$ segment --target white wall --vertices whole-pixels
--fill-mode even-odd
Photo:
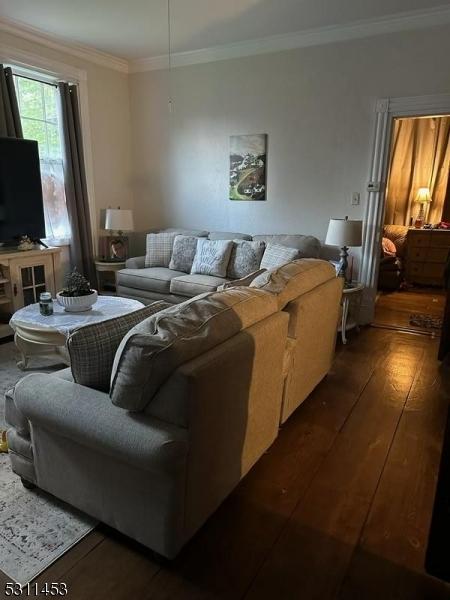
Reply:
[[[36,56],[60,62],[86,71],[87,75],[89,113],[91,136],[95,205],[94,210],[97,222],[99,222],[100,210],[109,206],[128,208],[133,208],[133,195],[130,177],[131,159],[130,114],[128,74],[102,67],[92,63],[28,41],[17,36],[0,32],[0,45],[27,52]]]
[[[156,71],[131,75],[132,157],[136,219],[140,229],[169,225],[249,232],[297,232],[314,234],[323,240],[330,217],[362,218],[364,213],[376,98],[382,97],[409,96],[450,92],[449,60],[450,52],[450,27],[374,37],[368,39],[174,69],[172,81],[175,112],[169,118],[167,73]],[[229,135],[247,133],[268,133],[268,200],[264,202],[233,202],[228,199]],[[362,203],[359,208],[349,205],[352,191],[360,191]],[[170,153],[167,147],[170,130]]]

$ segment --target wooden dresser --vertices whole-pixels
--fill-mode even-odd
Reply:
[[[410,283],[414,283],[433,286],[443,286],[443,275],[447,257],[450,251],[450,230],[441,230],[409,229],[407,238],[406,280]]]

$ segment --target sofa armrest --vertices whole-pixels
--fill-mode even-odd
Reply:
[[[145,256],[140,256],[136,257],[130,258],[126,260],[126,268],[135,269],[140,269],[145,267]]]
[[[187,431],[181,428],[142,413],[130,413],[111,404],[109,396],[105,393],[46,374],[36,374],[25,376],[16,386],[14,392],[14,402],[18,410],[34,425],[96,451],[111,456],[115,459],[149,471],[168,472],[179,467],[180,462],[184,462],[187,452]]]

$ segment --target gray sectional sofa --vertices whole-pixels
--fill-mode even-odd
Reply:
[[[300,259],[261,274],[248,286],[207,293],[168,307],[145,319],[125,334],[115,355],[110,388],[102,391],[75,380],[76,370],[52,374],[28,374],[6,396],[6,416],[12,469],[29,484],[33,484],[115,528],[168,558],[173,558],[266,451],[278,435],[278,429],[328,372],[333,359],[343,279],[335,276],[334,268],[324,260]],[[102,363],[107,345],[95,335],[95,345],[86,353]]]
[[[199,274],[193,274],[173,270],[167,267],[145,267],[145,255],[127,259],[126,268],[118,272],[117,281],[118,286],[117,291],[120,296],[136,299],[146,304],[159,300],[164,300],[173,304],[179,303],[199,294],[216,290],[231,279]],[[202,230],[194,230],[170,228],[159,231],[207,238],[211,240],[246,240],[261,241],[266,244],[270,243],[297,249],[298,253],[297,258],[319,258],[321,250],[321,243],[316,237],[304,235],[252,235],[236,232],[210,232]],[[141,250],[144,251],[144,243]]]

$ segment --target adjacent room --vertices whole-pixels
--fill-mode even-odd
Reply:
[[[450,247],[450,116],[399,118],[394,121],[389,159],[381,258],[378,282],[379,296],[377,300],[375,324],[427,332],[433,335],[440,335],[445,302],[444,273]]]
[[[442,600],[450,598],[450,176],[450,2],[423,0],[141,0],[113,0],[0,0],[0,597],[61,597],[77,600],[310,600]]]

